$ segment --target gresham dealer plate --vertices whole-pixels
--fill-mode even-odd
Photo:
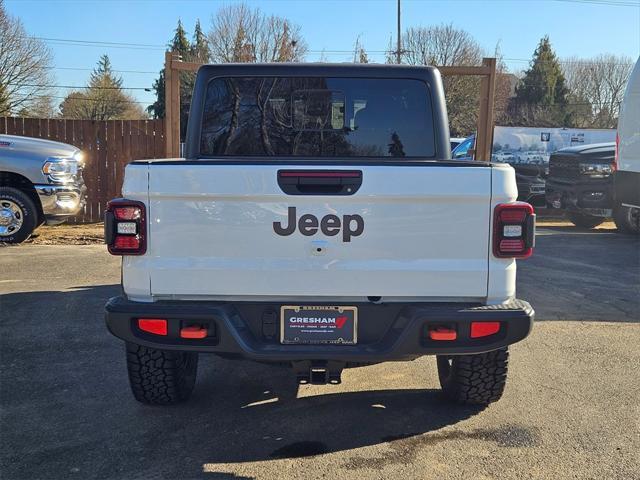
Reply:
[[[281,344],[336,344],[353,345],[357,343],[357,307],[351,306],[281,306]]]

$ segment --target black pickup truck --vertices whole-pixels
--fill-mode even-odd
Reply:
[[[566,148],[555,152],[551,155],[549,163],[549,173],[546,183],[546,203],[549,208],[565,211],[569,220],[577,226],[585,228],[593,228],[612,216],[614,199],[613,188],[613,174],[615,170],[615,143],[600,143]]]

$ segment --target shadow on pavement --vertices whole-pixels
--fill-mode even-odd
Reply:
[[[346,450],[411,437],[454,424],[477,413],[476,409],[453,406],[442,401],[438,391],[429,389],[401,389],[336,393],[336,387],[326,387],[326,394],[296,398],[299,390],[289,369],[243,361],[227,361],[214,356],[202,356],[196,389],[190,402],[174,407],[151,407],[138,404],[131,396],[127,382],[123,344],[107,332],[102,315],[102,308],[107,298],[120,293],[118,284],[56,291],[5,294],[0,296],[0,401],[3,408],[0,441],[3,478],[67,478],[73,474],[81,478],[191,478],[202,475],[206,464],[214,473],[216,464],[292,458]],[[239,478],[226,475],[218,478]]]

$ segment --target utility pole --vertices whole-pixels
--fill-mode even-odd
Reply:
[[[397,42],[396,59],[396,63],[401,65],[401,52],[402,54],[401,45],[401,0],[397,0]]]

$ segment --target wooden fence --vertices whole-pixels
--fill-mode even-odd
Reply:
[[[164,120],[114,120],[102,121],[59,119],[41,119],[6,117],[0,117],[0,134],[19,135],[57,141],[70,144],[82,149],[85,156],[85,164],[83,175],[87,189],[87,204],[83,212],[70,221],[81,222],[92,222],[101,221],[105,205],[110,199],[120,196],[125,166],[130,162],[137,159],[161,158],[165,156]]]

